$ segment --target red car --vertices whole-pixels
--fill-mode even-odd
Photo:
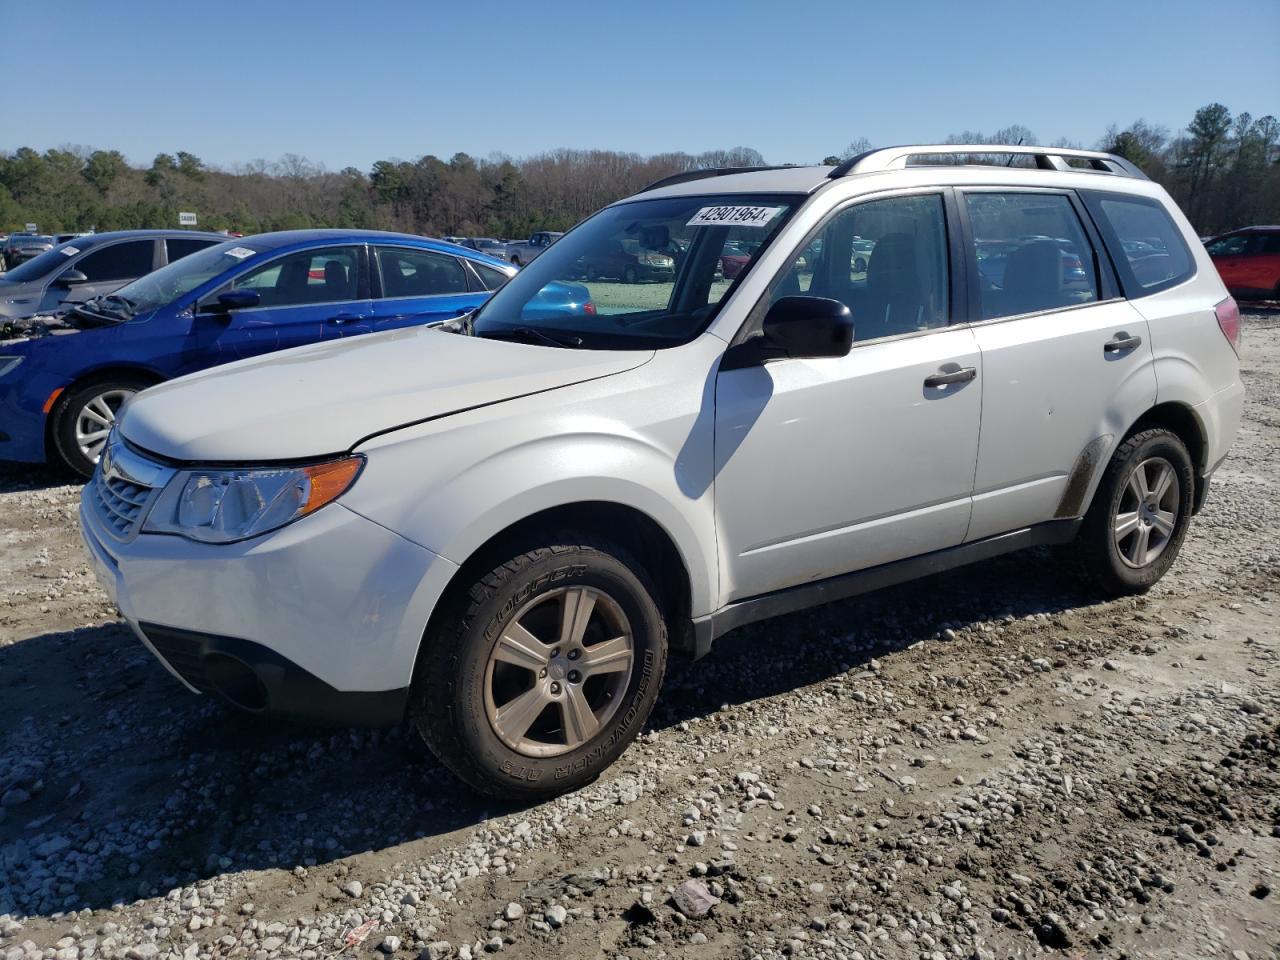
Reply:
[[[725,242],[720,259],[721,270],[725,280],[734,280],[750,261],[755,249],[736,241]]]
[[[1226,287],[1238,299],[1280,299],[1280,226],[1257,226],[1240,229],[1207,242],[1206,247]]]

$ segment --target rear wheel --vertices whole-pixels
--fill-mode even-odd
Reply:
[[[1114,595],[1143,593],[1161,578],[1175,560],[1187,531],[1194,500],[1194,469],[1186,447],[1176,435],[1161,428],[1140,432],[1123,442],[1109,464],[1080,531],[1076,546],[1084,572],[1101,590]]]
[[[83,477],[90,476],[103,451],[109,433],[125,403],[149,384],[141,379],[126,377],[118,377],[111,380],[71,389],[66,392],[55,409],[52,430],[55,454],[62,463]]]
[[[424,641],[414,685],[414,723],[432,751],[467,784],[487,795],[531,799],[553,796],[586,785],[618,757],[641,729],[655,702],[665,668],[666,629],[645,572],[616,547],[575,537],[572,545],[540,546],[517,554],[477,578],[446,607]]]

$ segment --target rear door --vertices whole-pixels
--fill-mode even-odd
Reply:
[[[204,366],[313,343],[368,320],[371,307],[367,295],[363,295],[362,262],[364,248],[354,244],[291,252],[254,267],[204,299],[209,304],[228,289],[257,291],[261,298],[258,306],[222,315],[201,310],[196,316],[193,363]]]
[[[379,331],[446,321],[471,311],[488,297],[460,258],[450,254],[418,247],[382,245],[373,248],[374,298],[372,304],[370,325],[372,330]]]
[[[1069,191],[994,189],[960,190],[960,203],[969,268],[972,328],[983,358],[982,421],[968,540],[975,540],[1064,516],[1078,515],[1094,465],[1112,449],[1121,432],[1154,403],[1156,384],[1147,322],[1121,295],[1109,260],[1079,198]],[[1005,252],[1001,270],[980,270],[979,259],[991,248]]]
[[[60,282],[61,273],[50,281],[41,305],[41,311],[53,311],[65,304],[79,303],[113,292],[131,281],[147,274],[160,265],[157,241],[152,237],[111,243],[96,247],[78,257],[74,254],[68,258],[67,270],[78,270],[88,278],[86,282],[69,286]],[[64,246],[60,249],[64,254],[75,247],[74,240],[70,246]]]

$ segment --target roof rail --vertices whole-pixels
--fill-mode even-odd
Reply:
[[[639,192],[643,193],[663,187],[701,179],[750,172],[755,172],[790,168],[793,164],[781,164],[779,165],[765,165],[713,168],[706,168],[678,173],[658,180],[646,186]]]
[[[850,175],[906,168],[909,157],[923,156],[1002,155],[1033,155],[1037,167],[1046,170],[1095,172],[1141,179],[1148,179],[1144,173],[1130,161],[1113,154],[1068,148],[993,144],[946,144],[942,145],[904,145],[867,151],[844,161],[832,169],[828,177],[838,178]],[[1088,168],[1075,167],[1066,162],[1070,158],[1086,160],[1089,164]]]

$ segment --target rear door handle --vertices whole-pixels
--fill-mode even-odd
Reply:
[[[336,325],[344,325],[348,323],[361,321],[367,318],[363,315],[351,313],[341,313],[328,318],[327,322]]]
[[[1104,354],[1112,355],[1121,353],[1137,347],[1143,342],[1141,336],[1130,336],[1125,332],[1121,332],[1116,334],[1113,338],[1104,344]]]
[[[975,379],[977,374],[976,367],[969,366],[950,371],[940,371],[926,378],[923,383],[926,388],[937,388],[971,381]]]

